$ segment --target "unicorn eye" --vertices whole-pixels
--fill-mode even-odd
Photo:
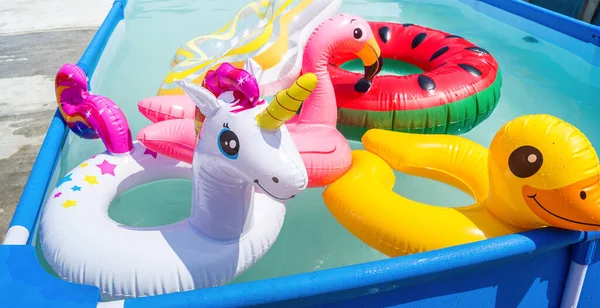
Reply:
[[[236,134],[227,127],[225,127],[220,131],[218,138],[218,145],[219,149],[223,155],[230,159],[237,159],[239,151],[240,146],[239,144],[239,140]]]

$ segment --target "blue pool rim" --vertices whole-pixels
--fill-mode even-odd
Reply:
[[[572,37],[586,43],[590,43],[600,47],[600,27],[557,13],[521,0],[460,0],[464,2],[482,2],[535,22],[542,25]]]
[[[188,307],[201,305],[205,307],[227,307],[255,305],[292,306],[320,305],[338,303],[343,307],[368,304],[389,306],[402,302],[403,306],[422,307],[431,301],[416,301],[410,289],[414,283],[413,293],[417,293],[419,281],[426,280],[434,290],[436,285],[427,276],[446,281],[448,272],[458,277],[476,271],[478,265],[489,266],[489,272],[515,262],[520,258],[541,266],[547,262],[562,262],[565,257],[573,263],[587,266],[598,273],[600,269],[595,267],[598,258],[595,254],[596,243],[600,237],[600,232],[577,232],[546,228],[449,248],[441,250],[309,273],[165,295],[125,300],[121,304],[126,307]],[[10,305],[14,303],[21,307],[97,307],[100,291],[95,287],[72,284],[55,278],[43,270],[38,262],[32,242],[35,224],[68,132],[61,116],[57,109],[14,214],[10,227],[20,227],[29,231],[25,245],[0,245],[0,302]],[[584,42],[600,46],[600,28],[550,11],[519,0],[461,0],[473,6],[478,2],[485,3],[553,29]],[[82,56],[78,64],[91,78],[107,43],[115,28],[124,17],[127,0],[117,0]],[[562,269],[565,283],[554,290],[561,293],[558,299],[552,297],[550,306],[557,306],[572,276]],[[491,303],[489,298],[482,297],[487,293],[481,290],[478,295],[466,295],[471,304]],[[582,289],[600,286],[598,279],[592,280],[583,274],[586,281]],[[599,297],[590,292],[587,303],[599,302]],[[394,302],[384,298],[386,294],[394,294]],[[501,280],[506,278],[500,271],[495,277]],[[457,302],[465,299],[460,297],[451,297]],[[554,270],[550,266],[546,271]]]

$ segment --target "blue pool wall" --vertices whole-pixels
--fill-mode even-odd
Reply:
[[[558,13],[564,15],[574,18],[578,18],[581,9],[583,5],[585,0],[530,0],[529,3],[539,6]]]
[[[430,252],[327,270],[278,278],[144,298],[130,299],[113,304],[123,307],[224,307],[257,306],[282,307],[318,306],[351,307],[357,306],[440,307],[456,306],[499,307],[560,307],[568,275],[573,264],[588,266],[578,307],[598,307],[600,300],[600,254],[596,254],[599,232],[578,232],[546,228]],[[0,302],[11,307],[93,307],[105,305],[99,302],[99,291],[96,287],[72,284],[53,277],[42,269],[38,262],[32,242],[37,217],[45,196],[54,183],[53,174],[68,132],[58,111],[52,121],[14,215],[11,226],[26,229],[29,235],[20,243],[0,246]],[[577,54],[592,63],[598,63],[599,28],[519,0],[461,0],[481,12],[495,17],[530,32],[532,21],[545,26],[535,34]],[[102,53],[114,30],[122,19],[126,1],[118,0],[114,5],[78,64],[91,79]]]
[[[521,0],[459,0],[462,2],[469,5],[474,9],[480,12],[519,29],[569,51],[585,60],[593,65],[600,66],[600,27],[561,14]]]
[[[586,0],[529,0],[529,3],[536,5],[560,14],[568,16],[574,18],[578,18],[581,10]],[[595,14],[592,19],[591,24],[598,26],[600,26],[600,8],[598,8]]]
[[[52,119],[12,218],[5,241],[0,247],[0,303],[0,307],[48,307],[75,308],[98,307],[101,293],[97,287],[66,282],[51,275],[41,267],[33,244],[34,232],[42,204],[56,181],[55,170],[69,131],[60,113],[57,109]],[[127,0],[116,0],[77,64],[88,75],[88,86],[103,51],[115,28],[124,17],[124,9],[127,4]],[[20,231],[11,243],[7,244],[8,236],[13,229]]]

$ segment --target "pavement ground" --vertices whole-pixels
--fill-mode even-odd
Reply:
[[[87,46],[112,5],[112,0],[0,0],[0,59],[0,244],[4,239],[7,229],[55,110],[54,77],[58,69],[66,62],[76,63]]]

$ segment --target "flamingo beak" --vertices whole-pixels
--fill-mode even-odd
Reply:
[[[363,62],[365,72],[364,77],[359,80],[355,85],[355,90],[362,93],[366,92],[370,87],[372,79],[381,71],[383,64],[383,60],[381,56],[381,50],[374,37],[365,42],[363,48],[358,52],[356,54]]]

